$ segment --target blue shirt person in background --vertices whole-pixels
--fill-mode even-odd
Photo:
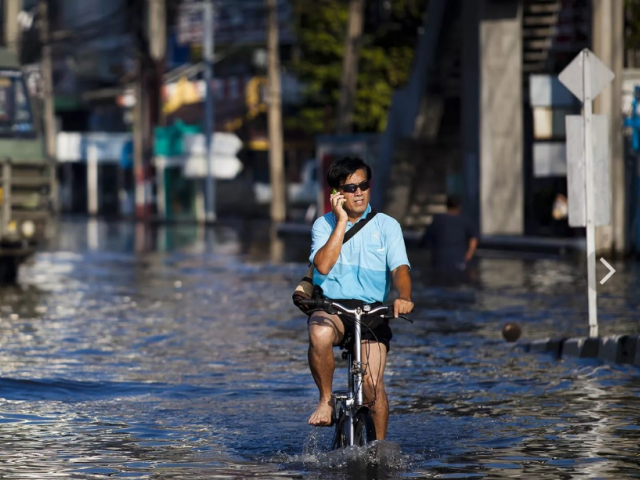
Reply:
[[[370,205],[371,169],[362,159],[347,157],[332,162],[326,177],[329,186],[337,191],[330,198],[332,211],[315,221],[312,230],[312,243],[310,259],[315,268],[313,282],[322,288],[324,295],[335,300],[353,300],[367,303],[386,302],[393,284],[398,294],[393,304],[394,317],[412,312],[410,268],[401,228],[398,222],[385,214],[378,213],[356,235],[343,245],[344,234],[356,223],[363,220],[371,209]],[[309,345],[308,358],[311,372],[319,391],[319,404],[307,423],[317,426],[330,426],[332,414],[332,382],[335,365],[333,349],[345,340],[346,327],[339,316],[319,311],[312,314],[308,321]],[[387,322],[371,331],[364,327],[362,346],[363,362],[367,363],[364,384],[365,402],[370,402],[378,440],[386,437],[389,409],[383,382],[383,376],[392,333]]]
[[[418,245],[422,248],[430,248],[432,252],[432,266],[439,271],[452,272],[465,270],[473,258],[478,242],[478,237],[470,221],[461,214],[461,202],[458,196],[451,195],[446,200],[447,213],[435,215],[432,222],[427,228]]]

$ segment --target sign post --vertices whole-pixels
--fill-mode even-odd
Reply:
[[[593,115],[592,102],[614,78],[613,72],[602,63],[595,54],[588,49],[583,49],[559,75],[559,80],[583,103],[583,111],[581,116],[572,115],[566,117],[567,145],[567,170],[569,217],[569,225],[575,227],[586,226],[588,285],[589,337],[598,337],[596,263],[595,226],[610,224],[610,203],[611,193],[609,177],[608,140],[607,115]]]
[[[216,220],[215,205],[215,186],[211,164],[211,145],[213,133],[215,129],[214,108],[212,91],[214,52],[214,9],[212,0],[206,0],[204,4],[204,17],[205,21],[204,30],[204,51],[206,95],[205,104],[205,129],[207,168],[205,214],[206,222],[212,222]]]

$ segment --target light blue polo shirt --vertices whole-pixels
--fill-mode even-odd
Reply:
[[[336,299],[356,299],[369,303],[386,301],[390,291],[392,271],[402,265],[410,266],[400,224],[390,216],[379,213],[347,242],[343,244],[338,260],[327,275],[323,275],[314,269],[313,283],[322,288],[325,296]],[[311,233],[312,237],[311,253],[309,259],[312,264],[318,250],[324,246],[337,225],[337,220],[332,211],[315,220]],[[368,205],[366,211],[358,221],[363,221],[372,208]],[[353,227],[352,223],[348,222],[346,231]]]

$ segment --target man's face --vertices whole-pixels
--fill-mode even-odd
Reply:
[[[347,212],[350,217],[360,217],[365,211],[369,202],[370,194],[370,189],[366,187],[364,191],[362,189],[361,183],[367,181],[367,177],[365,169],[359,169],[347,178],[344,183],[339,189],[346,199],[343,207]],[[356,191],[352,193],[345,191],[344,186],[346,185],[358,185]]]

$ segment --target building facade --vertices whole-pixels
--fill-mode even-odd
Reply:
[[[420,230],[429,222],[432,214],[442,210],[445,195],[454,193],[463,197],[465,210],[484,237],[499,235],[549,237],[582,236],[583,231],[569,227],[566,218],[559,218],[553,204],[567,195],[564,120],[566,115],[580,113],[581,104],[557,81],[558,75],[583,48],[590,48],[617,76],[595,102],[595,112],[608,114],[613,199],[612,226],[599,228],[598,248],[626,250],[629,226],[624,213],[627,208],[622,134],[621,93],[623,46],[622,2],[601,0],[430,0],[426,13],[424,31],[417,46],[412,77],[407,86],[396,94],[390,113],[388,127],[381,140],[381,163],[387,170],[395,217],[402,218],[406,226]],[[404,184],[412,185],[411,189],[397,189]]]

